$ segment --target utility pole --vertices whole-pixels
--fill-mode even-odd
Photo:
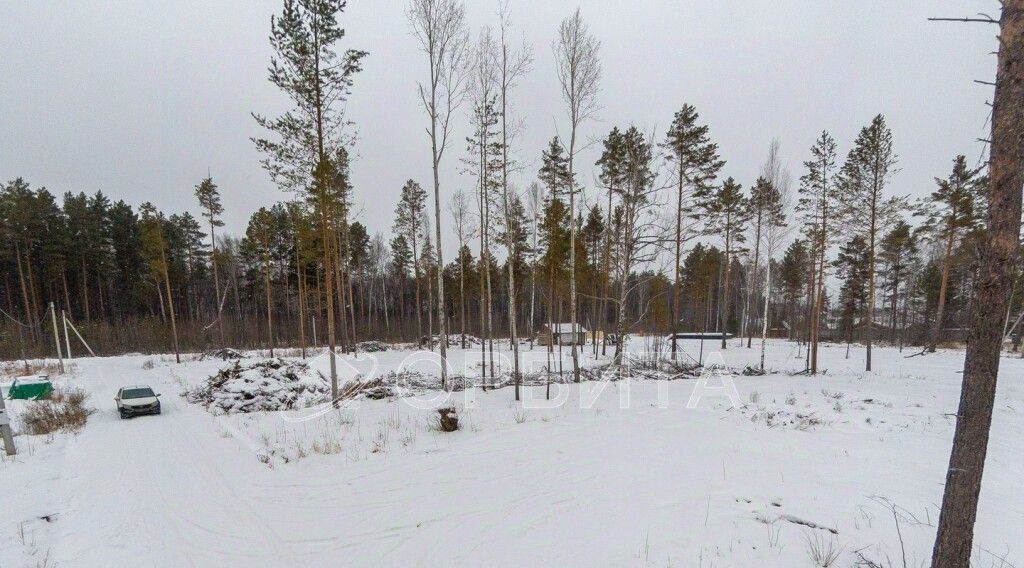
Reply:
[[[11,456],[16,455],[17,452],[14,443],[12,431],[10,425],[10,419],[6,412],[4,398],[2,393],[0,393],[0,435],[3,439],[6,455]]]
[[[58,356],[59,370],[60,374],[64,374],[65,370],[60,342],[55,310],[52,300],[49,305],[49,309],[51,316],[54,338]]]
[[[68,324],[64,309],[62,309],[61,319],[63,323],[63,329],[65,344],[65,352],[66,356],[69,360],[72,359],[69,337],[68,332]]]

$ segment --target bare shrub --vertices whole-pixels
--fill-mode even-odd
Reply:
[[[86,425],[88,416],[96,411],[84,405],[88,395],[84,390],[76,388],[63,388],[55,391],[46,399],[30,402],[26,407],[21,419],[26,433],[35,435],[44,434],[51,434],[55,432],[76,432]]]
[[[58,361],[40,360],[30,360],[28,361],[20,360],[0,363],[0,375],[12,376],[37,375],[54,375],[59,374],[60,370]],[[77,364],[66,360],[65,365],[67,373],[73,373],[77,368]]]
[[[459,430],[459,419],[457,411],[454,407],[446,407],[437,409],[438,415],[435,425],[438,431],[445,432],[453,432]]]
[[[151,359],[146,359],[143,363],[141,367],[144,370],[149,370],[153,369],[155,365],[153,360]]]

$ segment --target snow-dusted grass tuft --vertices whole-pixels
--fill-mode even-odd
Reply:
[[[843,547],[839,546],[833,537],[825,537],[815,530],[805,534],[807,552],[815,567],[822,568],[830,568],[836,564],[843,551]]]
[[[459,416],[458,412],[454,406],[449,406],[437,409],[437,414],[434,418],[431,428],[436,431],[441,432],[453,432],[460,429]]]

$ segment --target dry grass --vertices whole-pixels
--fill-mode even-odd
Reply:
[[[76,432],[85,426],[88,418],[95,410],[84,405],[89,396],[84,390],[76,388],[62,388],[53,392],[49,398],[30,402],[26,407],[21,417],[25,433],[36,435],[43,434],[51,434],[55,432]]]
[[[60,371],[58,362],[49,360],[19,360],[0,363],[0,375],[11,377],[30,375],[57,375]],[[77,365],[69,361],[65,361],[65,368],[68,373],[72,373],[77,369]]]
[[[829,568],[835,565],[843,551],[843,547],[837,545],[834,539],[823,537],[816,532],[805,535],[808,555],[812,561],[814,566],[821,568]]]

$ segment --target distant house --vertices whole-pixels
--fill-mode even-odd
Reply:
[[[574,342],[579,345],[585,345],[588,332],[581,324],[576,324],[576,333],[573,332],[571,323],[554,323],[550,325],[543,323],[537,336],[537,343],[541,345],[572,345]]]
[[[734,338],[734,335],[730,333],[716,332],[677,332],[674,334],[669,334],[667,338],[669,340],[674,338],[679,340],[688,339],[702,339],[706,340],[723,339],[723,334],[726,339]]]

